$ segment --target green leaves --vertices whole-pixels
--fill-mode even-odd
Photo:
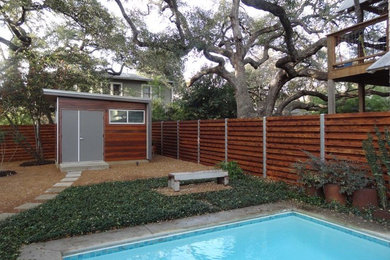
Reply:
[[[139,225],[147,223],[174,219],[203,214],[218,211],[243,207],[276,201],[288,198],[289,194],[287,185],[280,183],[267,183],[258,178],[247,176],[238,180],[231,180],[232,189],[220,191],[169,197],[157,193],[154,189],[166,186],[167,178],[140,180],[125,182],[115,182],[86,186],[68,188],[54,199],[35,209],[21,213],[0,223],[0,260],[16,259],[19,248],[22,244],[26,244],[69,236],[79,235],[116,228]]]

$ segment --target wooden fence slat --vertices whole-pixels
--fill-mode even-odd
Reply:
[[[308,159],[306,155],[302,150],[310,152],[319,157],[321,144],[320,139],[320,115],[310,115],[308,116],[266,117],[266,141],[267,161],[266,165],[267,177],[273,180],[280,180],[290,183],[296,183],[298,177],[292,170],[292,163]],[[362,146],[362,141],[367,139],[367,132],[373,133],[376,125],[382,133],[386,127],[390,127],[390,112],[375,112],[371,113],[324,115],[324,145],[325,158],[329,160],[333,156],[356,161],[366,162],[365,156]],[[228,161],[236,160],[247,173],[258,175],[262,174],[263,168],[263,119],[259,118],[252,119],[227,119],[227,157]],[[199,126],[200,142],[200,163],[208,165],[216,164],[225,159],[225,120],[200,120]],[[180,130],[179,158],[196,162],[198,147],[198,121],[180,121],[179,126]],[[175,151],[176,143],[176,122],[164,122],[163,134],[164,138],[164,151],[168,156],[176,157]],[[153,131],[153,139],[159,144],[161,133],[161,123],[157,122],[152,125],[157,127]],[[385,176],[386,182],[390,181],[389,177]]]

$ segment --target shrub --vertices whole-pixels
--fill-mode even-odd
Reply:
[[[229,177],[231,179],[240,179],[244,177],[244,175],[243,171],[240,167],[237,162],[233,161],[229,161],[231,162],[222,162],[217,165],[218,168],[220,168],[225,171],[228,171]]]
[[[383,175],[383,168],[385,168],[390,177],[390,157],[388,151],[390,147],[390,134],[389,129],[385,129],[384,135],[382,135],[377,127],[375,127],[375,131],[378,141],[379,151],[376,150],[374,144],[372,135],[368,133],[368,138],[363,141],[363,149],[365,152],[366,159],[370,167],[376,183],[378,194],[380,201],[381,206],[385,209],[387,208],[387,189],[385,185],[385,181]]]
[[[324,173],[325,164],[320,158],[315,156],[308,152],[304,151],[304,153],[308,155],[309,159],[305,161],[300,161],[293,164],[293,167],[299,177],[299,182],[309,187],[321,188],[326,182],[326,179],[323,173]]]
[[[330,160],[324,161],[308,152],[304,151],[304,153],[308,155],[309,159],[303,162],[298,162],[293,165],[294,168],[299,177],[299,182],[310,187],[319,188],[326,184],[335,184],[340,185],[340,192],[350,195],[356,190],[364,188],[373,184],[373,180],[369,178],[368,173],[365,169],[365,165],[354,161],[344,160],[334,157]]]

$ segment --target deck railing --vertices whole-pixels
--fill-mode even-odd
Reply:
[[[376,60],[379,57],[385,54],[389,50],[388,41],[388,15],[386,14],[368,21],[363,22],[328,35],[327,39],[328,49],[328,69],[331,74],[339,70],[361,65],[370,64]],[[337,78],[337,72],[336,75],[331,76],[330,78]],[[355,70],[351,70],[351,73],[358,72]]]

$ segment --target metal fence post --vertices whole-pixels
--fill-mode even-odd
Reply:
[[[325,116],[324,114],[320,114],[320,157],[321,161],[325,161]]]
[[[225,118],[225,162],[229,161],[228,160],[228,118]]]
[[[197,161],[199,165],[200,162],[200,120],[196,120],[198,121],[197,124]]]
[[[160,148],[161,150],[161,155],[163,155],[163,129],[164,121],[161,121],[161,141],[160,139],[161,145],[160,146],[162,147]]]
[[[176,138],[177,142],[177,159],[181,158],[180,157],[179,155],[180,153],[180,132],[179,128],[180,130],[179,124],[180,120],[177,120],[177,140]]]
[[[266,178],[267,176],[267,159],[266,138],[267,133],[266,128],[266,117],[263,117],[263,178]]]

